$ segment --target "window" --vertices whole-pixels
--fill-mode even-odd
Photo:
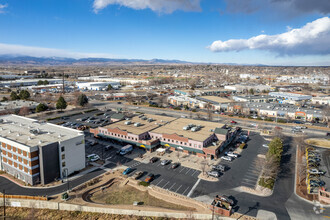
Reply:
[[[61,156],[63,161],[65,158],[65,154],[62,154]]]
[[[66,163],[64,162],[62,162],[62,167],[65,167],[66,165]]]
[[[61,152],[64,152],[65,151],[65,147],[63,145],[61,148]]]

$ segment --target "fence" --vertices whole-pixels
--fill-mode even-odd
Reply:
[[[48,199],[47,197],[35,196],[31,196],[15,195],[5,195],[6,200],[7,199],[22,199],[37,200],[42,200],[47,201]],[[3,198],[4,196],[3,194],[0,194],[0,198]]]

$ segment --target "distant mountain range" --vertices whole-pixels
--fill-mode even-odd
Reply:
[[[87,58],[75,59],[71,58],[53,57],[40,57],[22,56],[4,55],[0,55],[0,65],[110,65],[133,64],[173,64],[193,64],[193,62],[182,61],[180,60],[174,60],[154,59],[150,60],[136,59],[122,59],[100,58]]]

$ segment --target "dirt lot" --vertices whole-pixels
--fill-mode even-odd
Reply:
[[[6,207],[6,219],[10,220],[15,219],[34,219],[38,220],[51,219],[74,220],[103,220],[114,219],[119,220],[119,219],[142,220],[150,220],[167,219],[171,218],[166,218],[148,217],[128,216],[111,214],[95,213],[75,211],[63,211],[44,209],[38,209],[20,208]],[[0,217],[1,219],[4,210],[0,207],[0,213],[1,211]]]
[[[326,148],[330,148],[330,140],[322,138],[323,139],[311,138],[309,139],[308,139],[305,141],[307,144],[316,146]]]
[[[146,191],[141,191],[133,187],[126,185],[121,187],[120,183],[116,183],[106,190],[94,193],[90,199],[97,203],[103,203],[114,205],[132,205],[136,201],[140,203],[140,205],[157,207],[169,209],[180,210],[193,211],[196,209],[186,207],[179,205],[171,203],[166,202],[160,199],[158,199],[152,196]]]

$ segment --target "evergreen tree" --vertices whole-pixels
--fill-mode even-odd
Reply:
[[[81,106],[86,106],[84,105],[88,104],[88,99],[86,95],[84,94],[80,94],[78,97],[77,103]]]
[[[19,98],[25,100],[29,99],[30,97],[30,93],[26,90],[21,90],[19,94]]]
[[[66,109],[67,105],[67,103],[63,97],[61,95],[56,104],[56,109],[60,109],[61,110]]]
[[[19,97],[15,91],[12,91],[10,96],[11,100],[18,100],[19,98]]]
[[[48,109],[48,106],[46,104],[40,103],[36,108],[36,112],[40,112],[44,111]]]

